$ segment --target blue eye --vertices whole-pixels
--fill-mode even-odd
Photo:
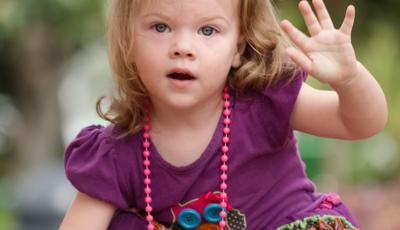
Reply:
[[[162,33],[168,32],[170,31],[169,27],[166,24],[160,23],[153,25],[153,27],[157,32]]]
[[[200,33],[206,36],[210,36],[215,32],[217,31],[212,27],[210,26],[205,26],[201,28],[200,29]]]

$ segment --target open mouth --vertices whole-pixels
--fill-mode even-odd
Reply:
[[[194,80],[195,78],[194,76],[189,73],[177,72],[173,72],[169,74],[168,73],[167,77],[175,80],[185,81],[186,80]]]

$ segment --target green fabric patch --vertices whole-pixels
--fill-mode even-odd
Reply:
[[[314,216],[306,217],[302,220],[297,220],[290,223],[282,226],[277,229],[278,230],[298,230],[319,229],[331,229],[329,228],[324,228],[324,226],[333,228],[339,226],[343,227],[339,229],[353,230],[357,230],[346,218],[339,216],[325,215],[321,217],[320,215],[316,215]]]

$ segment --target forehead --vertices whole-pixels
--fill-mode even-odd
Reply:
[[[143,15],[155,13],[160,14],[176,15],[179,16],[189,15],[193,17],[200,17],[210,15],[216,15],[223,16],[228,18],[237,17],[238,15],[239,0],[138,0],[136,15]]]

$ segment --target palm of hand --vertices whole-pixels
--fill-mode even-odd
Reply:
[[[298,49],[292,47],[287,50],[288,56],[298,65],[310,74],[322,82],[330,84],[344,84],[352,79],[356,75],[357,69],[357,62],[354,50],[351,41],[351,31],[354,20],[354,8],[351,6],[347,8],[346,16],[340,29],[335,29],[330,17],[322,0],[314,0],[314,4],[318,17],[316,17],[307,1],[301,1],[299,7],[311,36],[309,38],[287,21],[282,21],[282,29],[287,33]]]
[[[356,59],[354,50],[351,44],[350,37],[342,34],[336,30],[325,31],[310,39],[309,44],[309,48],[304,51],[311,61],[311,68],[310,73],[323,83],[333,84],[337,82],[344,82],[355,75],[355,70],[353,70],[356,66]]]

